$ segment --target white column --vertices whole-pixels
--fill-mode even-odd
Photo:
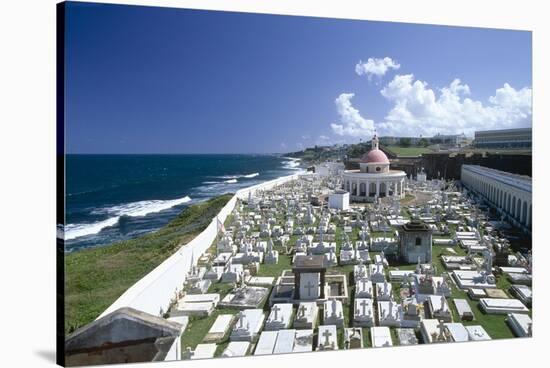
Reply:
[[[376,181],[376,196],[379,197],[379,193],[380,185],[379,181]]]
[[[368,197],[369,195],[369,187],[370,183],[369,181],[365,181],[365,197]]]
[[[387,182],[384,184],[386,184],[385,187],[385,195],[387,198],[389,194],[389,190],[388,185],[391,183]]]

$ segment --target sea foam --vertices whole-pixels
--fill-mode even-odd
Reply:
[[[147,214],[159,212],[191,201],[191,197],[185,196],[186,197],[170,200],[148,200],[129,203],[91,211],[95,214],[107,214],[112,216],[107,219],[93,223],[81,224],[69,224],[65,226],[65,240],[69,240],[84,236],[98,233],[103,229],[117,224],[122,216],[137,217],[142,216],[146,216]]]

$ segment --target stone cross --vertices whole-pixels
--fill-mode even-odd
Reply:
[[[329,346],[330,344],[330,343],[329,339],[332,335],[328,329],[326,329],[323,333],[322,335],[325,339],[324,346]]]
[[[274,313],[274,320],[278,320],[277,319],[278,312],[282,309],[277,305],[275,305],[272,309],[272,310]]]
[[[368,279],[364,278],[362,280],[362,284],[363,290],[367,290],[367,283],[369,282]]]
[[[307,308],[306,307],[305,305],[301,305],[299,308],[300,318],[301,318],[305,317],[305,313]]]
[[[336,316],[336,305],[337,307],[336,299],[332,299],[331,308],[332,306],[332,316]]]
[[[314,287],[316,287],[311,283],[312,282],[308,280],[308,282],[305,287],[307,289],[308,297],[312,296],[311,295],[311,292]]]
[[[439,336],[445,336],[444,332],[445,330],[445,325],[443,320],[440,320],[438,325],[439,331]]]
[[[360,304],[360,305],[362,308],[362,314],[363,316],[366,315],[366,307],[368,304],[366,300],[367,299],[363,299]]]
[[[244,326],[244,320],[245,316],[243,312],[240,312],[239,315],[239,327],[241,330]]]

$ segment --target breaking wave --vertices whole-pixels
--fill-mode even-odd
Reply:
[[[300,170],[300,159],[298,158],[290,158],[285,157],[284,159],[287,160],[282,164],[285,169],[294,170]]]
[[[103,229],[118,224],[122,216],[133,217],[145,216],[151,213],[159,212],[191,201],[190,196],[184,196],[186,197],[170,200],[148,200],[129,203],[96,210],[92,211],[92,214],[101,215],[111,215],[107,219],[93,223],[79,224],[69,224],[65,226],[65,240],[69,240],[84,236],[98,233]]]

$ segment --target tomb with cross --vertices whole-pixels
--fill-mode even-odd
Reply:
[[[293,268],[295,287],[294,300],[310,300],[325,299],[325,275],[327,266],[326,265],[325,257],[322,255],[298,255],[295,259]]]

